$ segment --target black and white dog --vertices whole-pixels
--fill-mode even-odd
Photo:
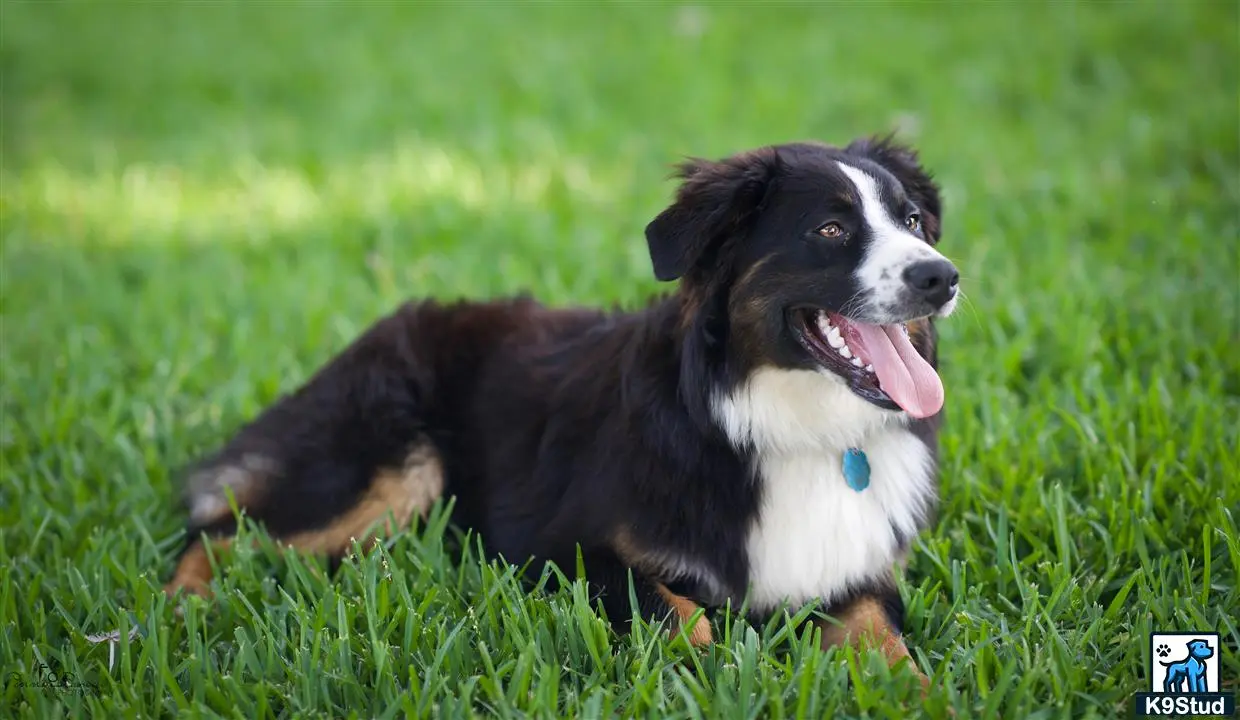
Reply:
[[[936,250],[942,213],[938,188],[911,150],[887,139],[865,139],[841,148],[803,142],[762,148],[717,161],[687,161],[676,198],[645,230],[656,277],[679,283],[676,291],[635,312],[547,308],[525,297],[491,302],[410,302],[376,323],[297,391],[282,398],[194,468],[187,481],[189,539],[169,588],[207,594],[211,576],[207,545],[226,545],[237,527],[226,493],[276,538],[302,550],[340,556],[354,539],[401,527],[443,495],[455,497],[454,522],[479,532],[488,549],[511,562],[552,561],[570,573],[580,545],[588,581],[613,621],[669,618],[678,630],[697,610],[745,600],[757,616],[818,601],[836,622],[822,622],[824,643],[874,641],[894,663],[909,655],[900,637],[903,609],[892,578],[914,535],[926,525],[936,499],[936,434],[945,393],[936,368],[934,317],[950,314],[957,297],[958,271]],[[710,621],[701,617],[684,631],[694,644],[711,641]],[[638,608],[629,605],[628,572],[633,572]]]

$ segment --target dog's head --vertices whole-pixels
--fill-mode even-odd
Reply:
[[[841,148],[809,143],[785,144],[742,153],[719,161],[691,160],[680,167],[681,184],[674,203],[648,224],[646,235],[655,273],[660,280],[681,280],[682,292],[693,299],[689,341],[709,346],[696,351],[721,356],[734,379],[762,366],[819,370],[839,379],[857,395],[879,407],[923,418],[936,414],[943,404],[943,387],[933,366],[932,317],[950,314],[957,299],[958,270],[935,249],[941,230],[941,201],[937,185],[919,163],[914,152],[887,139],[869,139]],[[910,338],[910,329],[923,349],[919,354]]]
[[[1212,657],[1213,652],[1206,640],[1196,639],[1189,642],[1187,645],[1190,657],[1200,660],[1204,660]]]

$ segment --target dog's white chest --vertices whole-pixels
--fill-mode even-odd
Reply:
[[[748,535],[747,546],[750,569],[750,599],[754,609],[769,609],[785,601],[794,607],[819,597],[827,602],[860,583],[890,572],[899,550],[899,534],[911,539],[923,522],[933,497],[931,458],[925,445],[907,430],[895,427],[881,430],[861,444],[871,467],[870,487],[858,492],[848,486],[842,471],[842,452],[793,452],[764,457],[759,464],[763,493],[760,509]]]
[[[718,398],[715,408],[717,419],[736,445],[754,447],[762,498],[747,538],[751,607],[762,612],[785,602],[794,607],[815,599],[832,600],[856,585],[890,572],[899,552],[898,533],[909,539],[920,529],[935,498],[934,471],[930,449],[908,430],[900,416],[862,401],[837,380],[820,372],[763,369],[754,373],[731,394]],[[849,487],[843,475],[843,452],[853,447],[866,453],[871,470],[869,487],[859,492]]]

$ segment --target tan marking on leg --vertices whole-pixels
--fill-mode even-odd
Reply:
[[[424,446],[411,453],[400,470],[384,470],[376,474],[369,488],[356,504],[325,527],[296,533],[278,540],[281,544],[291,546],[301,551],[339,555],[345,554],[355,539],[370,543],[377,542],[381,535],[390,535],[406,528],[416,512],[424,518],[433,504],[442,494],[444,485],[442,465],[433,450]],[[382,528],[374,527],[382,521]]]
[[[626,529],[620,528],[612,537],[612,548],[623,563],[633,569],[635,573],[640,572],[648,579],[653,575],[657,576],[663,570],[651,556],[640,549]],[[686,597],[675,594],[662,583],[655,581],[655,587],[661,597],[672,609],[677,617],[677,627],[670,632],[674,637],[701,607]],[[710,644],[714,640],[709,622],[704,614],[685,635],[691,646],[698,647]]]
[[[822,630],[822,648],[850,644],[859,649],[875,648],[881,651],[893,667],[907,658],[909,668],[916,674],[924,688],[928,687],[930,681],[915,664],[908,649],[900,635],[891,625],[878,600],[866,597],[855,602],[834,616],[840,625],[819,620],[815,621]]]
[[[691,620],[693,616],[701,607],[687,598],[674,593],[661,583],[656,583],[656,588],[663,600],[672,608],[678,619],[677,627],[671,633],[674,637]],[[704,613],[686,633],[689,644],[694,647],[701,647],[710,644],[713,640],[712,630],[709,622]]]
[[[377,474],[368,490],[355,505],[324,528],[275,539],[276,544],[293,547],[299,551],[340,555],[348,551],[353,539],[376,540],[379,533],[372,531],[374,525],[384,519],[383,530],[389,534],[407,526],[415,511],[424,517],[443,491],[443,471],[437,456],[429,446],[422,446],[410,454],[401,470],[383,470]],[[206,547],[197,540],[181,557],[172,580],[164,586],[165,592],[172,594],[179,590],[205,597],[211,596],[209,585],[213,574]],[[222,486],[219,480],[222,472],[204,473],[191,490],[205,493]],[[234,537],[209,541],[213,549],[222,549],[232,544]],[[247,464],[248,469],[271,469],[275,466]],[[243,489],[255,488],[256,484],[242,484],[236,487]],[[230,466],[223,471],[244,472],[235,466]],[[245,505],[238,491],[238,505]]]
[[[179,590],[206,598],[211,597],[210,582],[213,576],[213,572],[207,550],[202,541],[196,541],[181,557],[173,578],[163,587],[166,594],[173,595]],[[227,548],[232,542],[231,538],[210,541],[213,547],[219,549]]]

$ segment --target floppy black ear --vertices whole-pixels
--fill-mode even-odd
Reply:
[[[895,141],[892,135],[876,137],[854,141],[847,147],[847,152],[867,157],[884,167],[898,179],[923,213],[923,229],[932,243],[937,243],[941,235],[942,221],[942,206],[940,189],[930,173],[921,165],[916,151]]]
[[[736,155],[717,162],[694,158],[680,165],[677,174],[683,181],[672,204],[647,225],[645,232],[655,275],[661,281],[675,280],[697,265],[709,263],[724,240],[738,232],[760,207],[777,167],[778,158],[774,148],[765,148]]]

